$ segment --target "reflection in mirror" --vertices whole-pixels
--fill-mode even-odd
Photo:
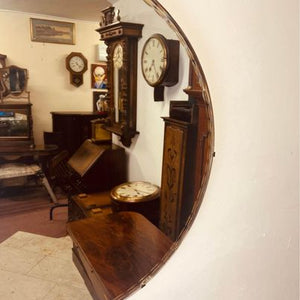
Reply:
[[[115,118],[115,122],[119,124],[120,118],[122,121],[122,107],[120,91],[121,87],[121,81],[120,83],[121,78],[120,73],[121,73],[121,69],[123,65],[123,49],[121,45],[122,44],[117,44],[114,49],[113,54],[113,67],[114,65],[113,72],[113,77],[114,97],[114,102]]]
[[[26,110],[25,112],[19,110],[0,109],[0,137],[28,137],[28,121],[27,114]]]
[[[25,91],[27,84],[27,76],[28,78],[27,70],[13,65],[8,67],[2,68],[0,70],[0,78],[1,82],[0,87],[0,98],[6,97],[10,94],[16,96],[20,95],[23,91]]]
[[[127,295],[146,283],[163,265],[180,243],[184,235],[191,225],[199,208],[208,180],[212,158],[213,144],[213,119],[208,90],[202,70],[196,55],[185,36],[170,15],[154,0],[143,0],[151,6],[148,6],[141,0],[111,1],[121,10],[124,21],[145,24],[143,31],[143,36],[139,42],[137,74],[138,83],[137,92],[137,129],[140,133],[137,139],[135,135],[136,124],[129,124],[128,136],[123,136],[127,145],[133,144],[131,148],[126,149],[129,160],[129,178],[133,180],[148,180],[155,184],[160,185],[161,179],[164,132],[164,124],[160,117],[169,116],[170,101],[187,101],[191,99],[197,104],[198,110],[197,139],[195,165],[199,165],[201,160],[201,172],[197,173],[198,169],[191,175],[196,182],[193,196],[194,202],[191,212],[186,218],[183,228],[175,242],[166,250],[162,260],[157,264],[149,266],[149,272],[134,282],[130,289],[121,291]],[[153,88],[147,85],[143,79],[140,66],[141,49],[147,38],[155,33],[161,33],[171,39],[178,39],[182,42],[180,51],[179,82],[176,86],[167,88],[165,92],[165,102],[153,103]],[[117,87],[112,95],[109,95],[108,100],[119,99],[113,104],[114,112],[114,121],[118,124],[117,128],[112,126],[113,132],[119,135],[123,134],[120,124],[127,117],[122,115],[123,110],[122,87],[121,79],[124,61],[119,59],[128,50],[124,46],[124,53],[119,48],[123,43],[113,45],[113,46],[113,57],[114,65],[111,70],[113,84]],[[189,83],[189,64],[190,60],[194,76]],[[195,90],[192,82],[201,83]],[[90,233],[88,229],[84,237],[85,241]],[[161,244],[159,240],[153,240],[153,244]],[[133,255],[131,251],[128,256],[132,259]],[[171,30],[165,23],[177,32],[175,33]],[[113,285],[114,281],[110,280],[109,285]],[[143,262],[149,262],[148,256]],[[173,112],[179,111],[177,107]],[[158,13],[154,15],[154,10]],[[121,264],[117,264],[118,269]],[[119,284],[118,288],[123,287]],[[148,14],[150,10],[152,15]],[[96,240],[99,241],[99,235]]]
[[[121,21],[120,11],[114,7],[110,7],[102,11],[102,18],[100,22],[100,28],[96,29],[100,36],[100,40],[104,41],[107,46],[107,99],[110,106],[110,111],[109,116],[106,121],[105,129],[119,136],[122,144],[127,147],[131,146],[132,138],[138,133],[136,130],[136,116],[137,94],[137,57],[138,41],[142,35],[143,24]]]

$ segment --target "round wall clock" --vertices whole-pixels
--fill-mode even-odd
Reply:
[[[153,34],[145,43],[142,52],[141,63],[143,76],[146,81],[150,86],[154,87],[154,101],[164,101],[164,86],[171,86],[175,85],[178,81],[179,55],[179,42],[175,40],[170,40],[166,39],[163,35],[159,34]]]
[[[70,83],[75,86],[78,87],[83,84],[83,75],[84,73],[87,69],[87,60],[83,55],[82,53],[76,52],[71,52],[66,58],[66,67],[67,69],[70,73]]]

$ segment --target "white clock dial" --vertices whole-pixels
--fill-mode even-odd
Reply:
[[[156,37],[151,37],[145,44],[142,54],[142,71],[145,79],[149,84],[153,86],[161,82],[166,70],[167,64],[167,54],[165,46],[160,38]]]
[[[159,192],[159,187],[155,185],[148,182],[136,181],[138,182],[130,182],[122,184],[117,187],[112,191],[112,195],[120,200],[123,199],[127,200],[134,199],[136,200],[150,197],[153,195],[157,196]]]
[[[119,43],[115,48],[113,53],[113,57],[114,67],[120,69],[122,67],[123,63],[123,49],[121,45]]]
[[[69,64],[70,68],[75,72],[81,72],[84,68],[84,63],[83,59],[79,56],[74,56],[70,58]]]

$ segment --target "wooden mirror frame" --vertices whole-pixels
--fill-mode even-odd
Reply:
[[[22,94],[26,89],[27,87],[28,73],[27,69],[21,68],[17,66],[13,65],[10,66],[2,68],[0,68],[0,99],[1,99],[10,95],[14,96],[18,96]],[[14,76],[13,80],[11,79],[12,75]],[[12,84],[13,81],[13,86]]]

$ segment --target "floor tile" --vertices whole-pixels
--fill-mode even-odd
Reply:
[[[71,300],[69,299],[76,300],[92,300],[92,298],[90,294],[87,289],[82,289],[75,287],[57,284],[46,296],[43,300]]]
[[[72,261],[72,248],[73,244],[71,239],[69,236],[65,236],[67,237],[59,238],[59,245],[56,246],[55,249],[50,255],[51,256],[67,260],[68,261]]]
[[[21,249],[9,247],[1,245],[0,246],[0,269],[17,273],[25,274],[28,272],[44,258],[44,255],[38,252],[32,252]]]
[[[62,243],[60,239],[62,238],[54,238],[38,235],[34,235],[30,240],[25,243],[24,244],[21,248],[28,251],[37,252],[43,253],[45,255],[49,255],[60,249],[62,249],[66,248],[66,246],[65,242]]]
[[[40,300],[44,298],[54,288],[55,284],[54,282],[39,279],[35,278],[31,278],[27,276],[6,271],[0,270],[0,299],[15,300]]]
[[[21,231],[18,231],[10,237],[1,243],[0,246],[8,246],[16,248],[20,248],[24,246],[25,244],[38,235]]]
[[[75,266],[72,261],[67,261],[56,257],[48,256],[42,260],[34,267],[32,269],[28,274],[28,275],[36,278],[40,278],[46,280],[50,280],[57,283],[75,286],[82,288],[86,287],[85,286],[84,282],[80,274]]]
[[[23,232],[18,232],[0,244],[0,299],[19,300],[70,300],[93,300],[86,287],[82,278],[72,260],[72,241],[70,237],[54,238]]]

